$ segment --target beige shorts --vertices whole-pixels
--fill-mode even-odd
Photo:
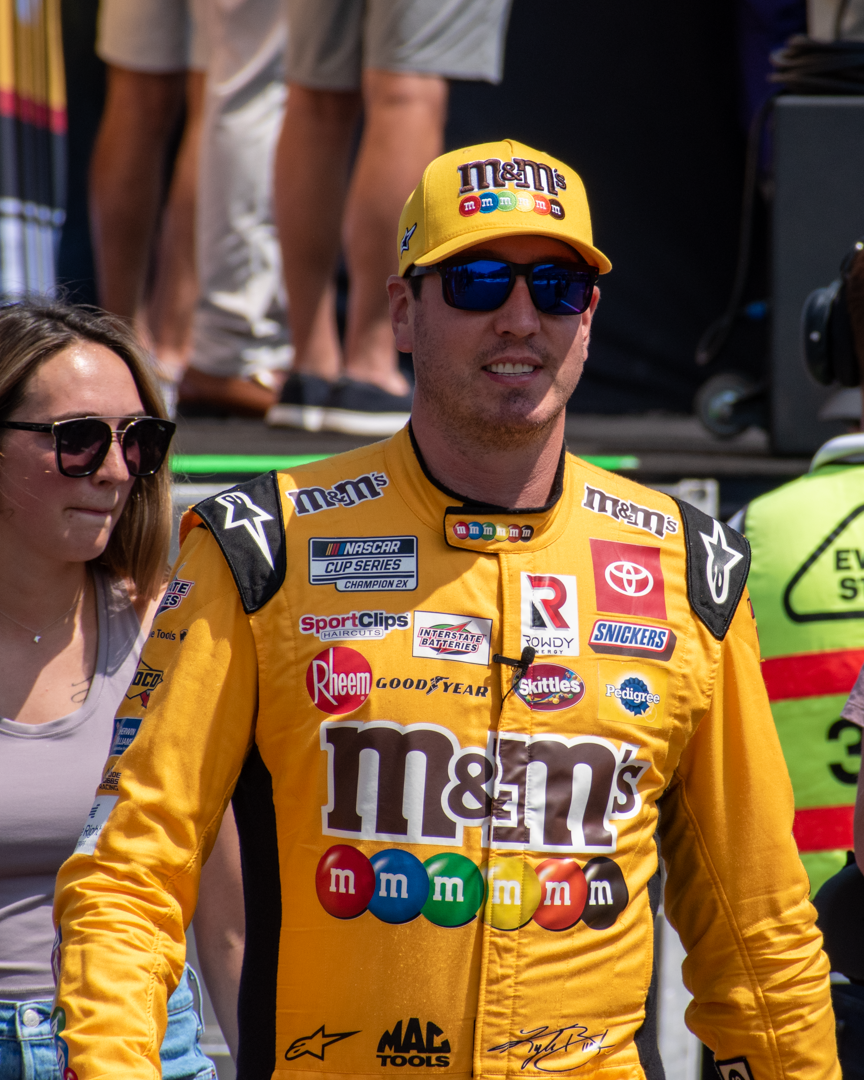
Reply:
[[[160,74],[188,70],[204,71],[207,65],[205,22],[201,12],[202,0],[100,0],[97,27],[96,52],[101,59],[115,66],[145,73]]]
[[[505,37],[512,0],[285,0],[289,32],[286,66],[288,81],[311,88],[326,90],[353,90],[359,88],[362,70],[368,68],[395,72],[433,74],[456,79],[498,82],[502,79]]]

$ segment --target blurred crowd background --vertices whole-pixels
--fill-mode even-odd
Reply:
[[[594,216],[595,235],[614,260],[592,346],[591,364],[571,408],[587,413],[690,412],[698,387],[719,370],[741,371],[757,383],[763,376],[767,356],[765,203],[759,195],[754,254],[741,307],[750,306],[724,355],[706,368],[693,363],[700,335],[725,309],[735,275],[748,124],[771,89],[769,53],[808,25],[805,0],[709,0],[696,6],[676,0],[655,7],[628,0],[605,6],[562,0],[514,0],[506,27],[502,81],[451,80],[444,135],[446,149],[504,136],[516,137],[574,164],[585,180]],[[169,368],[183,367],[193,347],[188,327],[195,302],[187,268],[168,265],[194,222],[195,129],[210,124],[199,159],[205,184],[218,184],[220,148],[212,111],[243,82],[269,83],[271,111],[285,107],[278,87],[288,29],[283,3],[196,0],[202,42],[182,66],[166,71],[147,101],[135,80],[124,87],[120,63],[107,64],[96,52],[99,0],[0,0],[0,133],[0,241],[3,294],[50,287],[53,275],[77,299],[136,314]],[[146,265],[144,296],[123,295],[106,249],[123,213],[114,203],[156,198],[160,206],[126,224],[125,261]],[[332,227],[341,178],[323,175],[305,196],[304,213],[323,232]],[[133,163],[113,161],[111,151],[133,135],[149,155],[147,178],[133,171],[118,188],[116,178]],[[280,324],[281,301],[276,298],[258,342],[283,348],[276,361],[290,354],[291,329]],[[272,166],[259,148],[279,135],[260,131],[255,173],[272,183]],[[339,325],[344,325],[347,274],[343,258],[337,276]],[[198,237],[212,259],[230,258],[216,237]],[[216,371],[219,343],[201,341],[199,351]],[[363,119],[358,114],[351,145],[356,154]],[[245,126],[272,123],[260,110]],[[241,70],[254,53],[258,71]],[[180,284],[165,296],[165,279]],[[255,24],[256,42],[242,37]]]

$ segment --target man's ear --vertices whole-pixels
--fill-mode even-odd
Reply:
[[[414,315],[415,301],[409,279],[396,275],[391,275],[387,280],[387,287],[389,298],[389,306],[391,321],[396,347],[400,352],[413,353],[414,347]]]
[[[593,290],[592,298],[589,307],[581,314],[580,318],[582,326],[583,338],[583,349],[587,350],[588,345],[590,341],[591,328],[593,319],[600,297],[600,292],[599,287],[595,286]]]

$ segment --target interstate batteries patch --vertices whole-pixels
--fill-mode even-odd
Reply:
[[[412,591],[417,588],[417,538],[413,536],[382,536],[373,537],[312,538],[309,542],[309,580],[312,585],[335,585],[337,592]]]

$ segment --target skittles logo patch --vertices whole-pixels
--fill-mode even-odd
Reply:
[[[483,908],[483,921],[494,929],[511,932],[532,922],[546,930],[557,932],[572,929],[581,921],[594,931],[610,928],[629,903],[629,893],[621,870],[613,860],[602,856],[590,859],[583,867],[570,858],[547,858],[534,867],[520,857],[499,858],[491,868],[479,867],[460,853],[439,853],[422,862],[410,853],[396,847],[381,851],[368,858],[354,847],[339,844],[327,849],[316,870],[316,891],[322,907],[333,917],[349,921],[368,911],[382,922],[400,926],[422,916],[428,921],[443,928],[458,928],[471,922]]]

